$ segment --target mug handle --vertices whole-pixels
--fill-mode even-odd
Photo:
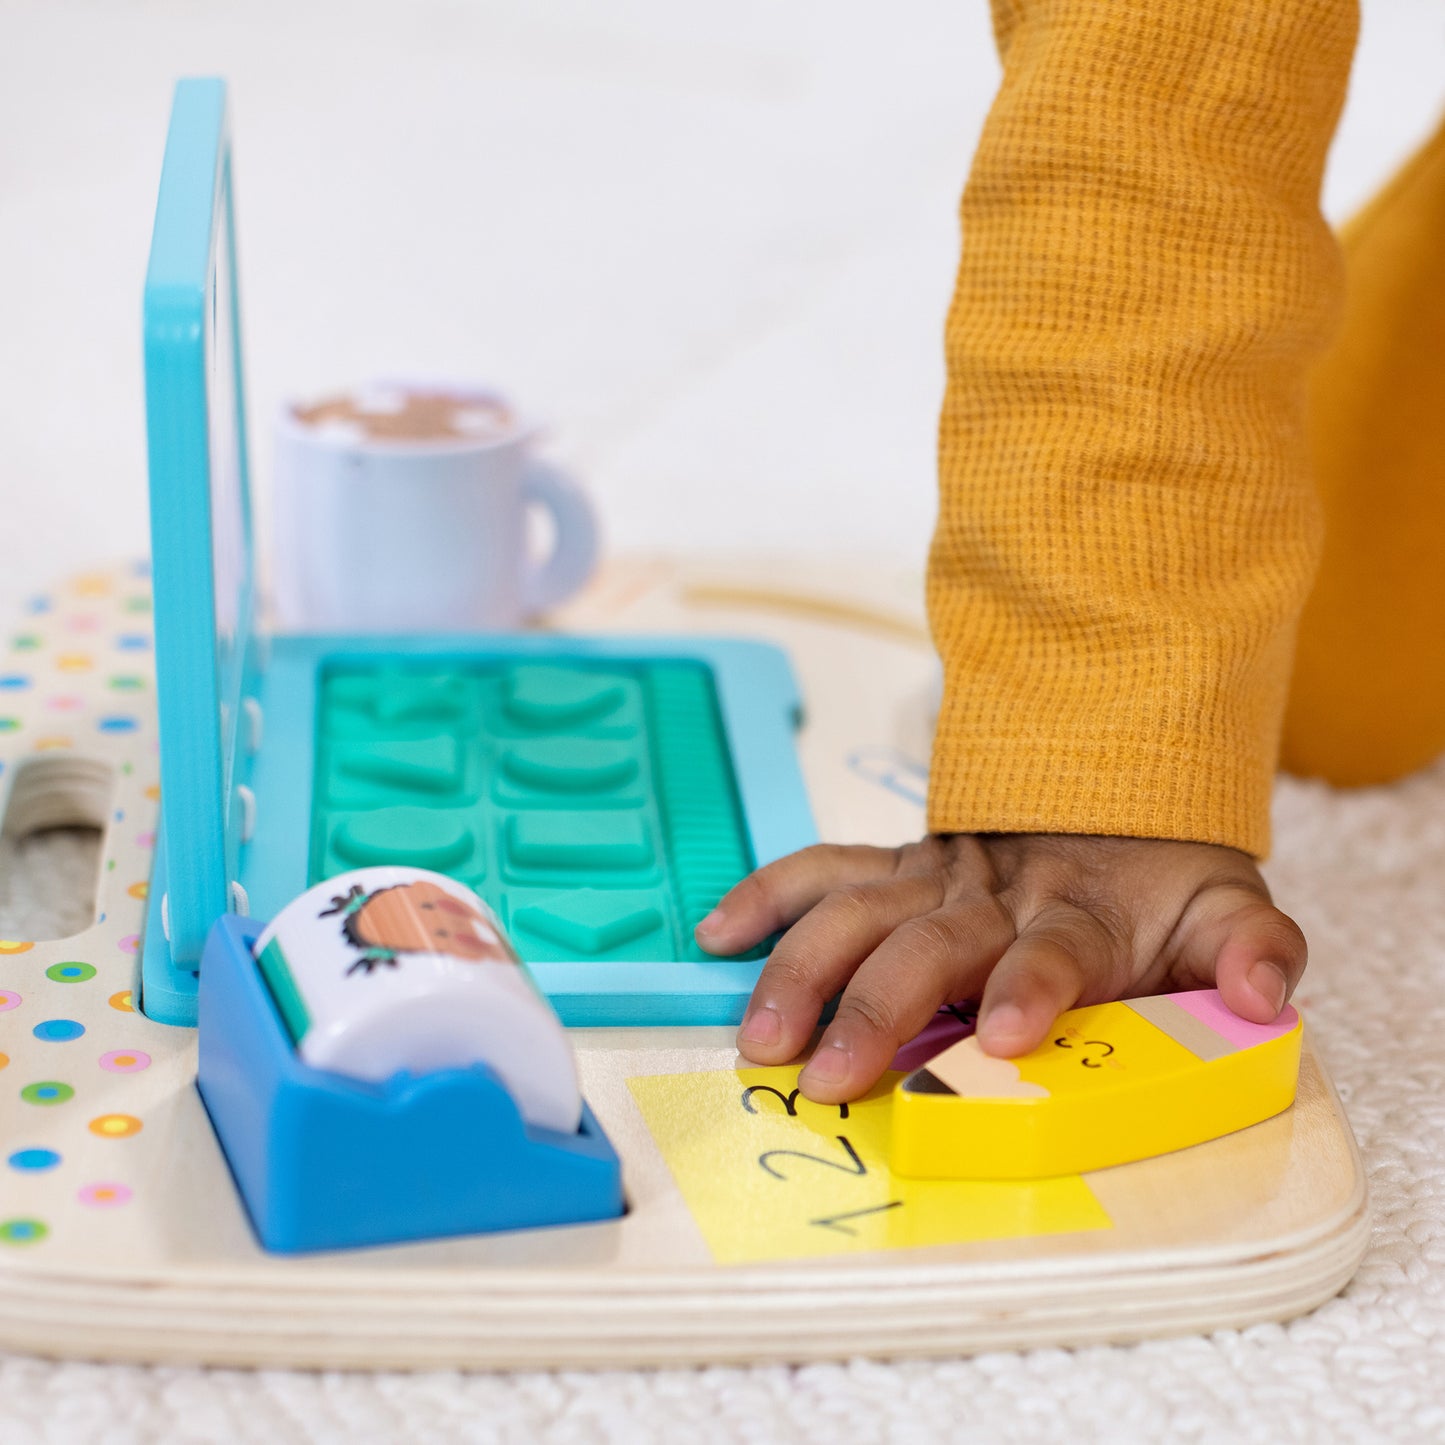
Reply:
[[[523,612],[530,617],[566,600],[584,585],[593,572],[597,559],[599,542],[596,512],[583,490],[569,475],[546,463],[532,462],[520,481],[524,507],[539,506],[549,511],[554,521],[556,541],[549,557],[531,564],[523,581]]]

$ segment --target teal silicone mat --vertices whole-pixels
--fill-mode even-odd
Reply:
[[[711,675],[701,664],[670,660],[607,664],[561,659],[473,665],[448,660],[332,665],[320,680],[308,883],[377,863],[408,864],[442,871],[465,883],[492,904],[527,961],[704,961],[691,936],[695,925],[753,865]]]

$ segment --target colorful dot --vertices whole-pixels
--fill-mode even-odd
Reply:
[[[134,1193],[127,1185],[116,1183],[94,1183],[79,1190],[76,1197],[81,1204],[90,1207],[105,1208],[123,1205],[130,1201]]]
[[[90,670],[94,665],[94,660],[90,655],[78,653],[66,653],[58,656],[56,660],[57,667],[63,672],[74,672]]]
[[[22,1001],[22,996],[11,990],[0,990],[0,1012],[6,1012],[19,1006]]]
[[[101,574],[87,574],[74,580],[73,589],[77,595],[88,597],[105,596],[113,589],[110,578]]]
[[[145,900],[148,896],[148,882],[144,881],[140,881],[130,885],[127,890],[128,895],[133,898],[139,900]]]
[[[35,596],[26,605],[26,610],[33,615],[43,614],[49,612],[52,606],[51,600],[44,596]]]
[[[94,614],[75,614],[69,620],[70,630],[82,632],[92,632],[98,630],[99,620]]]
[[[97,971],[95,967],[87,963],[72,961],[57,963],[46,969],[46,977],[53,981],[61,983],[77,983],[86,981],[94,977]]]
[[[9,954],[19,954],[31,950],[34,946],[33,942],[0,939],[0,955]]]
[[[118,635],[116,642],[118,649],[126,651],[144,651],[149,649],[151,640],[148,634],[140,633]]]
[[[122,952],[133,955],[137,950],[139,943],[139,934],[130,934],[119,940],[118,945]]]
[[[133,613],[150,613],[152,605],[151,600],[148,596],[136,595],[126,598],[123,604],[124,610]]]
[[[10,1064],[10,1059],[8,1055],[0,1053],[0,1070],[6,1067]]]
[[[44,1148],[30,1148],[16,1151],[9,1156],[8,1162],[12,1168],[22,1171],[44,1171],[55,1167],[61,1163],[61,1156],[53,1150]]]
[[[122,1073],[134,1073],[143,1071],[151,1065],[150,1055],[138,1050],[119,1050],[108,1052],[100,1057],[99,1064],[101,1068],[111,1072]]]
[[[111,995],[108,1001],[110,1007],[119,1011],[130,1013],[134,1012],[132,996],[132,990],[124,990]]]
[[[136,846],[143,849],[149,849],[154,846],[156,835],[153,829],[137,834],[135,840]]]
[[[52,750],[67,750],[73,748],[74,744],[71,738],[61,735],[49,735],[36,740],[35,747],[37,751]]]
[[[56,695],[47,699],[47,707],[53,711],[66,712],[72,712],[80,710],[84,705],[84,699],[76,696],[68,695]]]
[[[12,717],[0,717],[0,733],[12,732],[18,730],[21,725],[20,720]]]
[[[0,1222],[0,1244],[21,1245],[39,1242],[49,1233],[48,1228],[43,1222],[32,1219],[15,1218]]]
[[[38,649],[41,644],[41,638],[34,634],[23,634],[12,637],[12,649],[18,651],[32,651]]]
[[[20,1096],[26,1102],[39,1105],[53,1105],[65,1102],[73,1097],[75,1091],[70,1085],[55,1081],[45,1081],[29,1084],[21,1089]]]
[[[153,801],[159,801],[160,797],[160,789],[159,784],[151,784],[146,787],[144,794],[147,799]]]
[[[146,682],[144,677],[127,674],[112,676],[109,681],[109,685],[112,689],[120,691],[135,691],[145,688]]]
[[[110,1138],[121,1138],[133,1136],[142,1129],[142,1121],[134,1116],[123,1114],[106,1114],[91,1120],[88,1127],[91,1132],[101,1137]]]
[[[32,1031],[34,1036],[39,1040],[53,1042],[66,1042],[75,1040],[85,1033],[85,1026],[76,1020],[66,1019],[53,1019],[43,1021],[35,1026]]]
[[[28,688],[31,684],[31,678],[25,675],[15,674],[0,675],[0,690],[9,691],[18,691]]]
[[[110,733],[128,733],[136,731],[139,727],[139,721],[133,717],[122,715],[110,715],[99,719],[97,725],[100,731]]]

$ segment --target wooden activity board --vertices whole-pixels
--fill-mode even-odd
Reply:
[[[1286,1114],[1205,1146],[1088,1176],[1030,1184],[903,1183],[888,1176],[886,1097],[828,1110],[793,1095],[797,1070],[746,1067],[723,1027],[575,1030],[586,1098],[623,1157],[628,1213],[619,1222],[298,1258],[272,1258],[258,1249],[195,1088],[194,1033],[149,1021],[129,1008],[151,860],[159,780],[146,570],[128,566],[70,580],[15,621],[0,666],[0,791],[12,835],[77,821],[103,828],[96,924],[74,939],[0,941],[0,1347],[61,1356],[249,1365],[430,1368],[673,1364],[923,1354],[1124,1339],[1286,1318],[1327,1299],[1349,1279],[1367,1244],[1368,1220],[1360,1156],[1308,1030],[1298,1100]],[[888,844],[919,836],[936,667],[919,614],[919,579],[878,568],[646,561],[615,562],[556,623],[572,631],[746,633],[790,651],[808,705],[801,758],[824,838]]]

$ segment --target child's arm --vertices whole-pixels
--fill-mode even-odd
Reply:
[[[833,1078],[811,1067],[805,1087],[818,1099],[859,1093],[937,1004],[983,990],[982,1042],[997,1053],[1017,1053],[1041,1039],[1056,1009],[1161,986],[1218,983],[1230,1006],[1251,1017],[1272,1016],[1304,966],[1300,931],[1272,908],[1250,857],[1267,850],[1269,799],[1294,631],[1318,552],[1318,515],[1306,461],[1302,382],[1335,319],[1341,283],[1338,250],[1317,206],[1323,161],[1345,90],[1356,20],[1353,0],[994,0],[1004,73],[963,200],[964,251],[947,331],[949,378],[940,435],[941,506],[929,577],[929,604],[946,677],[930,787],[930,829],[949,838],[900,851],[820,849],[775,864],[730,894],[701,940],[725,952],[805,915],[763,975],[739,1042],[749,1057],[775,1063],[802,1046],[824,1001],[852,978],[821,1053],[843,1060]]]

